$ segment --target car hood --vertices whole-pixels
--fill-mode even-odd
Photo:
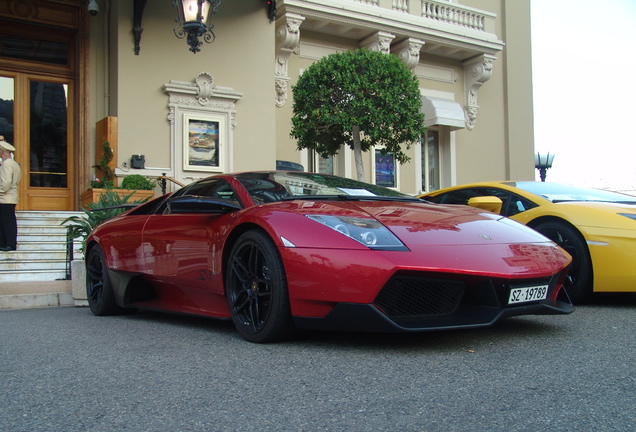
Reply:
[[[272,235],[282,248],[312,248],[318,256],[321,249],[338,249],[350,251],[372,251],[374,257],[380,255],[397,268],[406,270],[427,268],[436,271],[440,269],[451,272],[487,275],[499,277],[544,277],[565,268],[570,263],[570,257],[554,243],[527,227],[504,217],[465,206],[448,206],[418,202],[365,201],[361,200],[336,201],[324,200],[300,200],[256,206],[253,221],[266,222]],[[322,216],[375,219],[391,231],[408,250],[404,251],[373,250],[338,231],[315,221],[315,216]]]
[[[388,228],[407,245],[461,245],[490,243],[491,244],[527,243],[548,242],[546,238],[521,224],[495,214],[464,206],[454,206],[413,203],[402,203],[394,206],[385,203],[361,202],[355,204],[358,208],[376,219]]]
[[[352,201],[299,200],[289,202],[272,204],[271,211],[275,208],[298,215],[324,215],[348,217],[373,218],[377,220],[394,233],[406,246],[457,245],[528,243],[551,243],[548,239],[522,224],[496,214],[464,206],[449,206],[419,202],[350,200]],[[290,220],[277,224],[279,228],[284,225],[283,231],[299,225]],[[303,234],[311,237],[314,230],[307,229]]]

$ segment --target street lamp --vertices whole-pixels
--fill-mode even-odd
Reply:
[[[187,36],[187,42],[190,47],[189,50],[195,54],[200,51],[200,47],[202,43],[199,39],[201,36],[206,43],[212,43],[216,37],[212,30],[215,27],[209,22],[212,14],[216,14],[217,9],[222,0],[174,0],[173,6],[178,8],[179,17],[176,19],[177,25],[174,30],[175,34],[180,40]]]
[[[537,152],[535,156],[535,168],[539,170],[541,181],[545,183],[546,174],[547,170],[552,167],[553,160],[555,155],[554,154]]]

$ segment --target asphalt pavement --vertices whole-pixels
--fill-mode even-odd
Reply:
[[[326,333],[310,333],[295,341],[261,346],[243,341],[229,322],[154,313],[112,317],[96,317],[85,307],[64,307],[0,311],[0,431],[428,431],[636,431],[636,296],[611,296],[578,308],[572,315],[515,317],[486,329],[391,335]]]

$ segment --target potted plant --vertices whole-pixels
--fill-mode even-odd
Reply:
[[[109,189],[115,186],[115,175],[113,170],[111,167],[111,162],[113,159],[113,151],[108,140],[103,143],[103,156],[98,164],[93,167],[103,174],[103,176],[91,182],[91,188],[98,188]]]
[[[121,187],[115,186],[116,177],[111,165],[113,158],[113,151],[108,141],[105,141],[103,145],[103,156],[98,165],[93,166],[104,175],[92,181],[89,189],[80,195],[80,206],[83,208],[90,204],[99,202],[101,196],[108,190],[113,190],[121,197],[132,194],[132,199],[136,200],[147,199],[154,196],[155,183],[138,174],[133,174],[126,177],[123,181]]]
[[[142,204],[150,198],[144,198],[140,200],[132,200],[134,194],[132,193],[121,195],[119,190],[108,189],[102,194],[97,202],[87,204],[82,210],[85,214],[82,216],[73,216],[69,217],[62,222],[62,225],[66,225],[68,229],[67,234],[67,242],[71,242],[75,239],[81,239],[82,245],[79,251],[83,254],[85,247],[85,243],[88,236],[95,227],[106,220],[118,215],[128,210],[121,205],[135,203]]]

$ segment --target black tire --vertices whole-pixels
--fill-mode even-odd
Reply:
[[[105,257],[102,250],[99,246],[94,246],[90,251],[86,260],[86,286],[87,298],[89,306],[94,315],[100,316],[115,315],[126,313],[129,311],[116,305],[112,285],[108,273]]]
[[[233,247],[227,263],[225,283],[228,305],[234,325],[243,338],[251,342],[264,343],[284,340],[293,336],[295,331],[292,321],[285,273],[282,261],[276,247],[271,239],[261,231],[251,230],[241,235]]]
[[[590,298],[592,291],[592,263],[588,248],[584,238],[574,227],[563,222],[545,222],[533,228],[556,243],[571,255],[573,260],[565,282],[564,287],[570,298],[573,303],[582,303]]]

